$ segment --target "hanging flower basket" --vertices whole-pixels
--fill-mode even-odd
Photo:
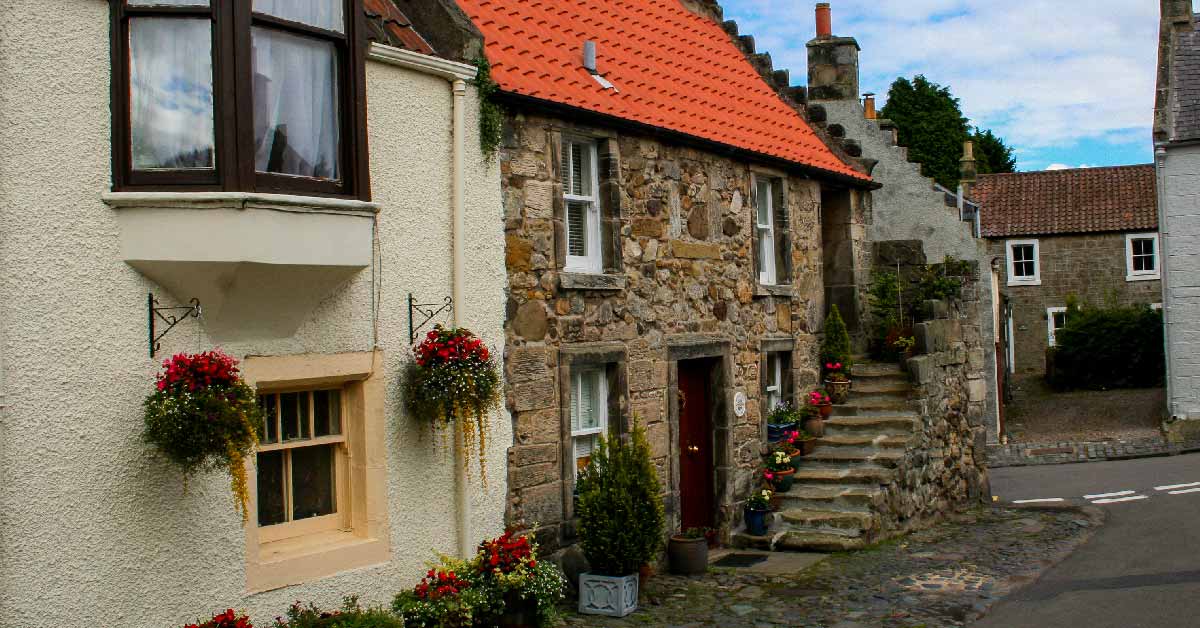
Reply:
[[[236,359],[216,350],[195,354],[179,354],[163,362],[164,370],[157,375],[156,391],[145,399],[145,440],[153,445],[182,470],[186,479],[199,471],[222,468],[228,471],[237,507],[245,523],[247,516],[247,480],[244,462],[257,445],[262,424],[262,416],[255,391],[242,380]]]
[[[404,383],[404,391],[409,411],[414,416],[428,421],[435,432],[456,423],[461,437],[457,442],[463,449],[463,464],[467,466],[471,452],[477,453],[481,472],[486,474],[485,461],[487,414],[499,406],[501,391],[499,368],[486,346],[469,330],[462,328],[446,328],[438,324],[414,351],[415,360],[409,364]]]

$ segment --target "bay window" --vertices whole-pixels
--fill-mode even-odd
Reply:
[[[357,35],[361,0],[120,0],[113,2],[113,143],[114,184],[118,190],[208,190],[278,192],[366,198],[365,145],[362,51]]]

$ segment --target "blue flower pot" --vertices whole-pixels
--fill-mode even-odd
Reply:
[[[748,534],[755,536],[766,536],[768,529],[766,518],[770,511],[768,510],[757,510],[746,508],[744,510],[744,519]]]
[[[796,422],[781,424],[767,424],[768,434],[768,442],[773,443],[781,441],[785,438],[788,433],[796,430],[797,426]]]

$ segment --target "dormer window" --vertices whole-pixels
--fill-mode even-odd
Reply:
[[[360,0],[128,0],[113,2],[114,40],[113,61],[114,177],[117,190],[214,190],[271,192],[366,197],[361,56],[354,19],[361,11]]]

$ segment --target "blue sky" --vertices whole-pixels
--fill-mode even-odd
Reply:
[[[1019,170],[1039,170],[1049,168],[1149,163],[1152,157],[1151,134],[1157,53],[1158,3],[1146,0],[831,0],[834,35],[856,37],[861,47],[862,91],[879,93],[882,102],[894,77],[921,74],[951,89],[974,125],[992,129],[1016,149]],[[814,36],[813,0],[722,0],[726,18],[737,20],[741,33],[755,36],[757,50],[770,52],[776,68],[790,68],[794,83],[804,84],[806,73],[805,43]]]

